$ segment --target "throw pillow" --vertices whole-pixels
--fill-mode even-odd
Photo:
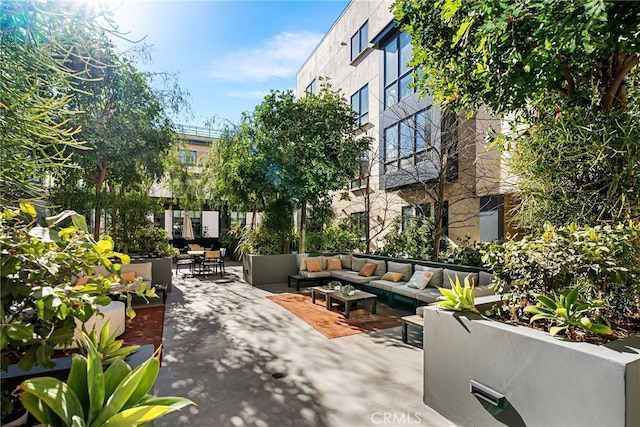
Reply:
[[[322,271],[322,267],[320,261],[315,259],[313,260],[308,260],[310,259],[304,261],[309,272],[320,272]]]
[[[361,269],[359,272],[359,276],[369,277],[376,271],[377,265],[375,264],[370,263],[366,263]]]
[[[406,285],[409,287],[421,290],[425,289],[433,277],[433,273],[430,271],[426,271],[416,270]]]
[[[86,275],[88,276],[78,277],[75,284],[77,286],[83,286],[87,284],[88,283],[88,279],[93,278],[96,276]]]
[[[388,272],[383,275],[381,279],[390,281],[394,282],[398,282],[404,278],[404,274],[397,272]]]
[[[352,265],[351,267],[352,271],[360,271],[362,268],[366,263],[366,259],[362,258],[352,257]]]
[[[342,263],[340,259],[334,258],[330,258],[328,259],[327,260],[328,269],[329,271],[338,270],[342,270]]]
[[[121,278],[127,282],[127,283],[131,283],[135,281],[136,277],[136,272],[134,271],[130,271],[132,272],[125,272],[121,273]]]

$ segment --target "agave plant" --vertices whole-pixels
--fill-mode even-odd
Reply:
[[[57,427],[95,427],[99,426],[122,427],[131,427],[148,423],[168,413],[194,403],[188,399],[177,397],[155,397],[149,394],[158,374],[160,348],[148,360],[132,370],[128,364],[122,360],[115,360],[104,372],[102,362],[93,343],[87,339],[86,346],[88,353],[87,357],[79,354],[73,355],[70,373],[66,383],[51,377],[32,378],[23,382],[20,386],[20,399],[27,410],[43,425]]]
[[[79,343],[79,349],[81,354],[87,357],[89,353],[89,347],[88,342],[92,343],[102,361],[102,365],[109,365],[116,360],[123,360],[131,354],[139,350],[140,345],[123,346],[124,340],[116,340],[116,332],[109,336],[109,321],[107,321],[102,328],[99,335],[94,329],[89,333],[85,330],[85,325],[82,326],[83,333],[87,336],[87,340],[81,340]]]
[[[476,313],[479,313],[475,306],[474,294],[473,290],[475,286],[469,282],[469,278],[465,276],[464,283],[464,288],[461,284],[457,274],[455,277],[455,282],[450,278],[451,289],[443,288],[438,288],[442,295],[433,304],[438,305],[450,310],[459,311],[468,311]]]
[[[572,326],[576,326],[594,333],[604,335],[611,335],[614,331],[606,324],[595,323],[590,319],[585,314],[604,307],[602,300],[592,300],[582,304],[578,303],[579,290],[576,288],[565,289],[558,298],[555,294],[551,297],[540,294],[535,295],[538,302],[536,306],[528,306],[524,308],[524,312],[535,315],[529,320],[532,322],[543,319],[550,320],[557,325],[550,328],[550,335],[554,337]]]

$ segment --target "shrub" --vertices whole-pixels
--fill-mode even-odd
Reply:
[[[452,251],[451,256],[458,262],[463,265],[472,266],[482,267],[484,264],[482,260],[481,248],[478,244],[474,242],[472,244],[470,235],[466,235],[464,241],[456,248]]]
[[[407,229],[402,230],[402,222],[400,218],[396,219],[384,239],[384,247],[378,252],[383,255],[394,257],[405,257],[417,259],[424,257],[431,258],[434,250],[434,236],[435,228],[433,219],[422,216],[416,216],[411,222]],[[448,244],[446,237],[442,237],[440,248],[443,252],[447,250]]]
[[[108,236],[97,242],[87,232],[84,218],[73,212],[65,212],[54,217],[47,218],[48,226],[41,226],[36,223],[36,212],[32,205],[23,202],[18,209],[6,209],[0,214],[1,294],[2,309],[0,316],[3,320],[1,335],[2,368],[6,369],[10,357],[19,358],[18,366],[26,371],[36,364],[45,367],[53,366],[51,359],[56,345],[67,345],[71,343],[77,319],[84,322],[97,312],[97,305],[107,305],[111,300],[108,294],[115,278],[95,278],[85,285],[77,286],[72,285],[72,278],[84,273],[91,274],[93,265],[102,265],[117,275],[120,266],[112,263],[111,259],[118,256],[124,264],[129,262],[128,256],[113,252],[113,242]],[[73,223],[60,229],[62,222]]]
[[[562,293],[567,288],[580,287],[587,299],[602,299],[608,308],[618,315],[624,315],[634,308],[637,312],[638,284],[640,277],[640,223],[631,223],[614,226],[579,227],[573,224],[567,227],[556,228],[549,224],[545,224],[543,233],[501,243],[489,243],[482,260],[494,271],[497,291],[501,293],[508,291],[511,296],[512,307],[518,307],[522,305],[523,300],[533,300],[536,294]],[[627,301],[612,304],[612,295],[623,296]]]

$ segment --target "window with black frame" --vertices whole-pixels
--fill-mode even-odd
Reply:
[[[433,149],[431,122],[431,108],[418,112],[386,128],[384,134],[385,173],[395,171],[401,169],[405,169],[410,166],[415,165],[427,159],[429,150]]]
[[[360,126],[368,122],[369,116],[369,97],[368,84],[360,89],[351,96],[351,104],[354,111],[358,114],[358,118],[357,125]]]
[[[365,22],[351,38],[351,54],[350,58],[352,62],[361,52],[365,50],[368,44],[368,22],[369,21]]]
[[[412,58],[412,48],[409,36],[406,32],[400,32],[389,40],[383,47],[384,55],[384,104],[385,108],[389,108],[416,91],[412,84],[414,80],[413,75],[413,68],[408,65]]]

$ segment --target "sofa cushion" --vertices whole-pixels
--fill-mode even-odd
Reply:
[[[367,263],[367,259],[366,258],[362,258],[352,257],[352,263],[351,270],[357,272],[359,272],[362,268]]]
[[[487,272],[481,271],[480,273],[479,271],[479,276],[477,285],[480,286],[488,286],[492,283],[493,279],[493,274]]]
[[[425,289],[433,277],[433,272],[417,270],[412,276],[408,282],[407,281],[407,286],[421,290]]]
[[[416,265],[415,268],[416,271],[429,271],[433,273],[432,277],[428,284],[429,287],[437,288],[443,286],[443,268],[434,268],[420,265]]]
[[[370,276],[368,277],[360,276],[357,271],[341,270],[331,271],[331,277],[338,279],[347,281],[358,284],[366,284],[373,280],[377,280],[380,279],[380,276]]]
[[[144,263],[133,263],[125,265],[122,265],[121,269],[121,273],[130,272],[136,272],[136,277],[142,277],[143,282],[151,283],[152,279],[152,262],[146,262]]]
[[[412,265],[407,263],[401,263],[390,261],[387,264],[388,272],[395,272],[402,273],[404,277],[403,277],[402,281],[408,281],[412,274]]]
[[[366,263],[361,269],[358,274],[361,276],[368,277],[372,276],[375,271],[376,271],[377,265],[372,263]]]
[[[352,256],[349,254],[342,254],[337,256],[341,261],[343,270],[344,269],[348,269],[347,270],[352,268]]]
[[[322,257],[318,256],[319,257],[308,257],[302,258],[302,261],[300,265],[300,271],[307,271],[308,269],[307,265],[309,261],[315,261],[319,262],[322,267]]]
[[[386,266],[385,260],[367,259],[366,263],[374,264],[376,265],[376,269],[374,273],[374,275],[378,276],[382,276],[387,271]]]
[[[491,288],[488,284],[487,286],[478,286],[474,287],[474,297],[481,297],[493,295],[495,294],[495,292],[492,287]]]
[[[367,285],[375,288],[380,289],[387,291],[389,291],[393,288],[398,286],[402,286],[406,284],[407,283],[403,281],[399,282],[394,282],[389,280],[381,279],[377,279],[379,280],[374,280],[370,281]]]
[[[437,301],[440,296],[443,296],[438,289],[427,287],[426,289],[416,294],[416,300],[430,304]]]
[[[463,272],[450,269],[444,269],[443,274],[443,286],[451,289],[451,282],[455,283],[457,277],[461,285],[464,286],[465,278],[468,278],[470,284],[477,285],[478,283],[478,273]]]
[[[397,272],[389,271],[382,276],[381,280],[391,281],[396,283],[404,279],[404,274],[399,272]]]
[[[308,272],[320,272],[323,270],[321,260],[315,259],[308,259],[306,260],[305,261],[305,265],[306,267]]]
[[[344,267],[342,267],[342,262],[340,259],[336,258],[328,258],[327,261],[327,270],[331,271],[334,270],[340,270]]]
[[[416,308],[416,314],[422,317],[424,317],[424,313],[425,309],[427,306],[420,306]]]
[[[301,271],[300,274],[302,277],[309,278],[319,278],[332,277],[331,272],[329,271],[309,272],[311,271]]]
[[[395,286],[389,290],[393,293],[405,296],[411,298],[416,299],[416,295],[423,291],[416,288],[410,287],[406,285],[401,285],[403,286]]]

